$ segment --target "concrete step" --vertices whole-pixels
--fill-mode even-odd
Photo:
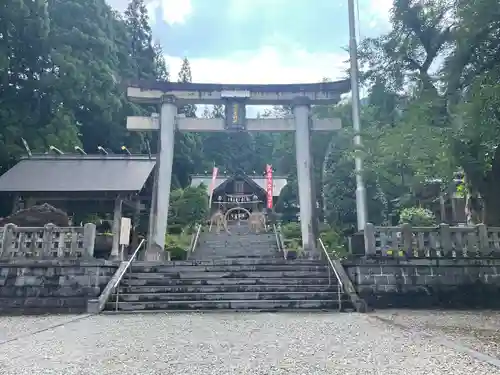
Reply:
[[[207,248],[203,249],[196,249],[192,255],[202,255],[225,256],[239,257],[252,256],[252,257],[259,256],[276,256],[278,252],[276,249],[256,249],[240,248],[242,249],[234,248]]]
[[[175,301],[135,302],[118,302],[118,311],[126,311],[135,312],[147,310],[208,310],[237,310],[278,311],[283,309],[296,310],[306,309],[331,310],[339,310],[338,301],[330,299],[324,300],[233,300],[215,301],[211,300],[191,301]],[[110,302],[106,304],[106,310],[115,311],[116,302]]]
[[[199,240],[198,244],[202,245],[211,246],[221,246],[244,245],[252,245],[256,246],[263,245],[272,246],[276,246],[276,242],[274,238],[250,238],[232,237],[222,238],[219,237],[215,238],[203,238]]]
[[[233,228],[229,228],[229,233],[223,230],[222,229],[218,235],[213,229],[212,232],[203,232],[201,237],[216,238],[226,238],[230,237],[235,238],[233,237],[246,238],[270,238],[275,236],[273,232],[263,232],[257,233],[253,232],[249,232],[248,229],[238,230],[233,230]]]
[[[222,292],[231,293],[254,292],[308,292],[312,293],[319,292],[338,292],[340,286],[336,285],[321,284],[315,285],[306,284],[292,285],[269,284],[271,285],[261,284],[221,284],[217,285],[180,285],[158,286],[124,286],[119,288],[120,294],[139,294],[162,293],[170,293],[174,294],[181,293],[218,293]]]
[[[255,250],[241,249],[242,250],[235,249],[204,249],[202,250],[198,249],[190,255],[192,256],[209,256],[207,255],[218,257],[230,257],[234,258],[241,257],[252,257],[254,258],[259,256],[264,257],[272,258],[278,256],[278,250]]]
[[[145,266],[137,266],[133,265],[131,268],[132,273],[167,273],[167,274],[183,272],[226,272],[271,271],[319,271],[328,272],[328,267],[325,265],[319,264],[298,264],[294,265],[288,264],[257,264],[253,265],[249,264],[237,265],[215,265],[188,265],[184,266],[180,265],[174,266],[157,265]]]
[[[124,287],[147,286],[145,287],[158,286],[162,286],[166,287],[171,286],[200,286],[204,285],[211,286],[217,286],[222,285],[226,286],[231,285],[274,285],[279,286],[284,285],[288,286],[311,285],[328,285],[329,281],[328,277],[314,277],[292,278],[223,278],[205,279],[201,278],[190,279],[186,278],[180,279],[174,279],[162,277],[160,278],[129,278],[127,274],[122,280],[121,285]],[[334,283],[335,279],[332,277],[330,282]]]
[[[218,253],[212,254],[201,254],[195,253],[188,258],[191,260],[198,260],[202,261],[207,260],[220,260],[231,259],[235,260],[246,259],[275,259],[283,257],[277,254],[261,255],[254,255],[250,254],[242,255],[232,255],[216,254]]]
[[[251,251],[273,251],[278,248],[275,246],[271,246],[268,244],[242,244],[238,243],[232,244],[233,243],[221,244],[206,244],[200,243],[202,244],[198,244],[196,249],[201,251],[205,250],[215,250],[238,251],[244,251],[242,250]]]
[[[156,273],[131,273],[123,278],[140,279],[211,279],[234,278],[257,278],[261,279],[270,278],[291,278],[314,277],[328,277],[328,271],[324,270],[308,270],[304,271],[300,270],[280,271],[231,271],[223,272],[187,271],[182,271],[180,272],[173,269],[172,272]]]
[[[277,250],[277,246],[271,246],[267,244],[241,244],[199,244],[196,249],[196,251],[225,251],[229,253],[234,252],[272,252]]]
[[[276,246],[276,243],[274,239],[260,238],[249,239],[235,238],[214,238],[212,239],[200,239],[198,243],[201,245],[207,245],[205,246],[215,245],[217,246],[224,245],[222,246],[239,245],[269,246]]]
[[[257,242],[262,242],[275,243],[276,238],[274,234],[246,235],[240,235],[234,234],[230,235],[221,233],[220,235],[214,234],[204,235],[200,236],[200,242],[204,242],[213,241],[215,242],[220,241],[226,241]]]
[[[138,261],[133,263],[133,267],[143,266],[148,267],[154,266],[169,267],[185,266],[200,265],[204,266],[211,265],[289,265],[293,266],[297,265],[326,265],[326,263],[317,260],[305,259],[286,260],[282,258],[250,259],[228,259],[228,258],[213,260],[194,260],[154,262],[156,263]]]
[[[319,300],[338,299],[338,293],[330,292],[229,292],[207,293],[152,293],[130,294],[118,294],[119,302],[135,302],[178,301],[223,301],[228,300],[232,301],[241,300]],[[109,301],[116,301],[116,294]]]

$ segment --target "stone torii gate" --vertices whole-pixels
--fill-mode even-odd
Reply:
[[[270,85],[238,84],[234,85],[224,84],[178,83],[159,81],[130,84],[127,90],[128,99],[136,103],[160,105],[160,114],[149,117],[127,117],[127,130],[132,131],[159,131],[160,144],[157,159],[158,165],[155,195],[150,237],[146,259],[154,260],[163,250],[167,225],[174,150],[175,130],[189,132],[226,131],[263,131],[270,132],[295,131],[298,184],[302,241],[303,250],[314,250],[315,240],[313,230],[313,214],[315,207],[312,197],[312,186],[310,143],[310,131],[330,131],[342,128],[340,119],[319,119],[311,117],[310,106],[336,104],[340,99],[341,94],[351,91],[349,80],[309,84],[276,84]],[[188,104],[225,104],[225,119],[212,119],[188,118],[178,114],[178,108]],[[294,115],[287,118],[263,118],[250,119],[246,117],[246,105],[292,105]]]

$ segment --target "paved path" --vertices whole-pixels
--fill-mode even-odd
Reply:
[[[422,333],[414,323],[429,320],[432,313],[420,317],[416,314],[387,312],[373,315],[327,313],[319,314],[222,313],[208,314],[179,314],[109,315],[91,316],[72,321],[75,317],[67,316],[38,318],[26,317],[0,318],[0,375],[39,374],[139,375],[158,374],[206,375],[245,374],[286,374],[393,375],[429,375],[486,375],[500,373],[500,368],[486,362],[494,355],[480,357],[477,352],[467,352],[467,347],[452,347],[440,337],[432,337]],[[414,318],[409,324],[404,314]],[[454,338],[455,345],[461,338]]]

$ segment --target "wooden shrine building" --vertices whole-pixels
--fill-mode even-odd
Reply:
[[[132,219],[133,225],[137,226],[141,214],[149,215],[152,185],[156,161],[154,157],[147,155],[113,154],[99,154],[95,155],[79,154],[34,154],[23,158],[19,162],[0,177],[0,194],[12,196],[13,202],[13,211],[43,203],[47,203],[66,212],[70,216],[76,215],[73,221],[74,226],[85,218],[78,217],[78,212],[93,213],[110,217],[113,240],[110,258],[117,258],[119,254],[119,234],[122,215],[126,212]]]
[[[267,200],[267,179],[265,176],[253,175],[248,175],[242,172],[238,172],[230,176],[222,175],[217,177],[214,185],[212,209],[214,211],[218,209],[225,211],[233,207],[242,207],[251,212],[256,209],[260,211],[265,209]],[[286,177],[280,176],[273,176],[273,208],[276,203],[281,192],[287,183]],[[208,187],[207,191],[210,195],[209,189],[212,179],[212,175],[192,175],[191,186],[195,187],[203,184]]]

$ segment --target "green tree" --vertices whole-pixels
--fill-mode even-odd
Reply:
[[[195,171],[197,166],[202,164],[204,159],[201,150],[201,139],[199,134],[193,133],[185,133],[177,132],[175,138],[175,149],[173,171],[174,175],[172,188],[186,187],[189,183],[190,177]],[[182,66],[178,76],[178,81],[184,83],[188,83],[192,82],[192,75],[190,65],[188,59],[184,58]],[[187,117],[196,117],[196,106],[190,104],[178,108],[179,114],[183,114]]]
[[[181,230],[187,227],[194,227],[194,225],[202,222],[207,219],[208,211],[208,203],[207,186],[201,185],[198,187],[188,187],[184,189],[177,189],[172,192],[170,209],[169,232],[173,233],[177,233]]]
[[[457,24],[454,30],[455,48],[447,58],[443,71],[444,79],[446,83],[446,96],[448,100],[448,112],[453,125],[452,149],[456,159],[465,172],[470,205],[469,209],[477,216],[482,216],[488,225],[500,225],[500,199],[496,191],[500,180],[500,116],[497,109],[500,104],[499,90],[500,64],[500,43],[498,37],[500,33],[500,4],[490,0],[480,0],[469,2],[459,0],[457,4]],[[479,195],[484,201],[484,206],[477,205]]]
[[[324,161],[322,165],[322,178],[324,215],[327,222],[338,227],[346,229],[356,228],[357,224],[356,211],[356,187],[354,163],[354,151],[352,127],[351,107],[350,103],[338,105],[334,110],[335,116],[342,120],[343,130],[339,131],[331,140],[325,153]],[[377,173],[372,173],[368,168],[363,175],[366,189],[368,208],[368,217],[371,222],[380,224],[386,219],[388,207],[387,199]]]
[[[130,56],[130,64],[134,71],[130,75],[137,79],[156,79],[159,75],[156,68],[156,52],[152,40],[152,32],[149,23],[149,18],[144,0],[131,0],[125,12],[125,23],[129,34]]]
[[[480,196],[485,200],[485,206],[494,208],[485,212],[484,216],[488,224],[500,224],[500,215],[496,209],[500,202],[495,191],[499,178],[500,167],[496,167],[496,153],[498,142],[496,113],[494,109],[497,102],[498,58],[500,49],[498,42],[500,6],[493,0],[463,1],[459,0],[421,1],[395,0],[392,12],[392,30],[379,38],[365,40],[361,45],[360,57],[364,66],[369,66],[363,77],[370,82],[382,82],[393,91],[405,91],[407,106],[402,108],[404,114],[392,132],[384,132],[385,144],[381,140],[380,132],[374,139],[385,146],[377,149],[393,156],[409,175],[415,175],[418,181],[432,176],[448,180],[458,165],[465,171],[469,195]],[[369,159],[381,161],[372,152]]]
[[[119,151],[121,145],[128,143],[125,126],[124,107],[126,100],[123,88],[118,85],[121,79],[120,64],[118,54],[119,48],[113,41],[114,36],[115,16],[103,0],[87,0],[77,1],[49,0],[48,7],[52,25],[50,36],[50,41],[52,48],[52,60],[58,68],[58,79],[54,85],[54,94],[73,114],[75,123],[79,125],[80,135],[84,148],[89,152],[95,152],[97,145]]]
[[[182,63],[181,68],[178,74],[178,82],[183,83],[192,83],[192,74],[190,65],[189,61],[185,56]],[[190,104],[179,108],[179,113],[183,114],[187,117],[196,117],[196,106]]]
[[[415,197],[415,188],[429,179],[439,178],[445,181],[450,180],[456,167],[449,143],[452,136],[445,98],[442,93],[441,81],[436,73],[436,62],[445,57],[453,43],[453,25],[454,3],[448,0],[430,1],[395,0],[391,16],[392,30],[378,38],[368,38],[361,43],[359,53],[362,66],[368,67],[363,73],[364,82],[372,85],[369,101],[369,107],[363,110],[364,146],[361,152],[365,159],[367,172],[373,175],[390,202],[410,204]]]
[[[78,133],[72,112],[54,86],[60,75],[59,67],[53,57],[53,53],[49,38],[51,32],[49,10],[45,0],[27,1],[18,0],[8,2],[0,8],[0,62],[0,172],[3,172],[13,164],[19,156],[25,152],[20,138],[25,138],[33,151],[45,152],[50,144],[63,149],[70,149],[79,144]]]

